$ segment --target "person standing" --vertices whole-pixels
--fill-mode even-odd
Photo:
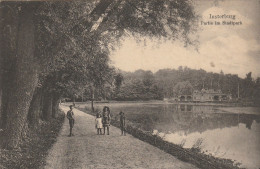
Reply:
[[[67,117],[69,121],[70,128],[70,132],[69,136],[73,136],[72,129],[74,125],[75,120],[74,117],[73,106],[72,105],[68,106],[70,107],[70,109],[67,113]]]
[[[126,135],[126,129],[125,120],[125,116],[123,112],[122,111],[119,113],[120,117],[120,123],[121,135],[127,136]]]
[[[102,133],[101,129],[103,128],[102,120],[101,113],[98,113],[95,122],[96,120],[96,124],[97,134],[99,135],[103,134]]]
[[[105,136],[105,131],[107,127],[107,135],[109,135],[109,131],[110,121],[111,119],[109,107],[105,106],[103,109],[102,119],[103,129],[104,133],[103,133]]]

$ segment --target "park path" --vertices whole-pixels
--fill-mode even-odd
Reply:
[[[75,119],[75,125],[73,129],[74,133],[74,137],[68,137],[69,129],[68,119],[66,119],[59,135],[57,141],[49,152],[46,161],[45,169],[71,169],[75,168],[82,169],[120,168],[135,168],[133,169],[147,168],[151,169],[153,168],[182,169],[194,169],[196,167],[188,163],[183,162],[159,149],[149,144],[139,140],[130,135],[125,136],[121,136],[120,130],[118,128],[111,126],[110,131],[110,135],[97,135],[94,125],[94,117],[76,109],[74,109]],[[61,109],[66,113],[70,108],[61,105]]]

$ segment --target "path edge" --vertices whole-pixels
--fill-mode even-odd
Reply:
[[[190,163],[202,169],[240,169],[232,160],[228,159],[223,159],[214,157],[210,155],[207,155],[202,153],[197,149],[193,148],[189,149],[183,148],[179,145],[177,145],[173,143],[167,142],[157,135],[154,135],[150,132],[144,131],[139,128],[135,127],[132,126],[130,121],[126,126],[126,132],[136,138],[162,150],[167,153],[172,155],[181,161]],[[97,115],[96,114],[96,112],[92,112],[85,108],[83,108],[77,107],[76,109],[93,116]],[[111,118],[111,125],[116,126],[114,127],[120,128],[120,122],[116,119]]]

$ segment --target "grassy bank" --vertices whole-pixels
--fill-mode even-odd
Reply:
[[[160,137],[142,129],[139,124],[134,121],[127,121],[127,132],[135,137],[152,145],[159,148],[172,155],[183,161],[185,161],[193,164],[200,168],[205,169],[238,169],[239,167],[234,165],[233,161],[231,160],[216,158],[212,156],[201,153],[198,149],[190,148],[192,149],[185,149],[180,146],[172,143],[170,143],[164,140]],[[114,126],[119,127],[119,124],[118,117],[113,115],[111,123]],[[92,113],[90,110],[85,108],[79,107],[80,110],[95,116],[96,113]]]
[[[51,119],[50,121],[46,122],[41,122],[38,128],[30,130],[26,138],[21,145],[22,146],[18,149],[14,150],[10,150],[0,149],[0,168],[4,169],[15,168],[42,168],[45,164],[45,157],[47,156],[48,152],[48,151],[55,142],[64,121],[64,113],[60,111],[59,110],[58,117],[55,119]],[[0,138],[4,138],[2,137],[0,136]]]

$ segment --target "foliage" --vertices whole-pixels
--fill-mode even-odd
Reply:
[[[158,99],[162,99],[161,91],[158,86],[158,85],[155,81],[154,77],[151,71],[148,71],[138,70],[133,73],[124,73],[122,74],[124,80],[120,89],[112,99],[121,100],[145,100]]]
[[[196,30],[195,20],[197,19],[191,2],[187,0],[169,1],[160,1],[156,0],[142,1],[137,1],[119,0],[115,1],[109,0],[103,0],[99,1],[94,1],[84,2],[80,1],[72,2],[45,2],[38,8],[36,13],[37,33],[37,55],[43,66],[43,70],[40,76],[40,83],[48,84],[50,90],[63,94],[72,95],[77,95],[83,92],[85,88],[95,88],[96,91],[100,90],[99,95],[104,92],[104,87],[106,83],[112,84],[114,79],[117,92],[121,85],[122,78],[119,74],[114,77],[113,71],[108,64],[109,62],[108,56],[114,45],[119,42],[119,38],[130,33],[138,39],[142,36],[149,36],[162,37],[174,40],[177,38],[183,40],[186,45],[195,45],[196,41],[191,38],[189,34]],[[142,82],[147,86],[151,86],[149,79]],[[51,85],[48,81],[54,82]],[[158,87],[153,86],[154,90]]]
[[[5,168],[40,168],[44,167],[45,163],[45,158],[48,154],[48,151],[56,141],[56,138],[59,134],[61,128],[64,121],[64,113],[60,111],[58,118],[54,119],[50,119],[52,120],[48,122],[40,123],[42,124],[30,132],[30,133],[26,139],[22,144],[20,149],[9,150],[3,149],[0,148],[0,167],[4,169]],[[0,144],[3,138],[4,137],[0,137]],[[0,135],[2,134],[1,132]]]
[[[175,97],[181,94],[191,94],[195,90],[201,90],[202,88],[209,89],[220,90],[224,93],[232,94],[233,99],[238,97],[238,87],[239,89],[239,98],[246,98],[257,103],[259,100],[260,84],[259,76],[255,81],[252,77],[252,73],[251,72],[247,74],[245,80],[237,76],[239,75],[230,74],[218,73],[207,72],[201,69],[199,70],[191,69],[187,67],[179,67],[178,70],[174,69],[161,69],[154,73],[150,72],[151,71],[138,70],[134,72],[120,72],[123,76],[123,82],[121,87],[115,99],[120,100],[138,100],[161,99],[164,97]]]
[[[114,79],[115,77],[115,84],[116,90],[119,90],[121,86],[123,81],[123,77],[122,74],[118,73],[119,74],[115,75]]]
[[[116,85],[118,90],[121,85],[118,77],[114,84],[114,70],[109,63],[109,53],[119,41],[119,39],[127,35],[131,34],[138,39],[146,36],[150,37],[165,38],[173,40],[177,39],[181,39],[185,45],[195,45],[196,41],[189,35],[196,30],[196,21],[197,17],[194,12],[193,5],[189,0],[171,0],[167,1],[155,0],[132,1],[126,0],[94,0],[92,1],[76,1],[71,2],[67,1],[53,2],[49,1],[43,2],[1,2],[0,12],[3,17],[1,20],[1,31],[7,37],[1,45],[1,49],[5,49],[3,55],[5,68],[0,70],[0,80],[3,76],[11,78],[1,82],[1,92],[3,89],[3,100],[1,97],[1,117],[1,121],[6,120],[2,117],[7,117],[8,125],[4,125],[7,147],[16,148],[22,140],[21,134],[25,131],[22,126],[26,126],[29,107],[40,107],[41,112],[49,118],[44,119],[48,121],[51,113],[55,118],[55,108],[61,96],[79,95],[87,88],[91,88],[91,93],[97,92],[98,94],[107,96],[104,91],[108,89],[106,84]],[[144,79],[135,82],[132,88],[137,91],[136,95],[142,99],[155,98],[159,97],[157,90],[158,87],[149,74],[149,79]],[[39,120],[39,111],[30,113],[35,115],[35,121]],[[43,92],[38,95],[34,95],[34,91],[38,91],[37,86]],[[34,97],[38,97],[37,105],[32,105],[32,100],[37,99]]]
[[[176,95],[176,97],[182,94],[185,95],[191,95],[193,91],[193,87],[191,83],[188,81],[182,81],[184,82],[179,82],[175,85],[173,91],[175,97]]]

